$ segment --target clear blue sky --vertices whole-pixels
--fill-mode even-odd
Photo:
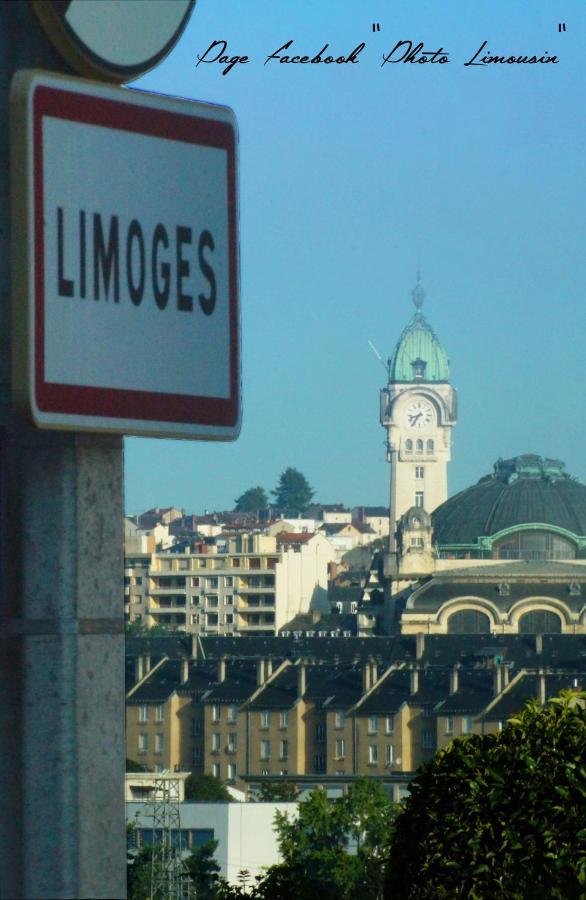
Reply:
[[[586,5],[578,0],[557,4],[496,0],[461,2],[313,0],[198,0],[191,22],[169,59],[136,84],[143,89],[229,105],[237,112],[240,137],[240,217],[243,368],[243,429],[235,444],[126,439],[126,511],[135,512],[153,505],[176,505],[191,510],[231,508],[236,497],[250,486],[274,487],[282,470],[291,464],[305,473],[321,502],[388,503],[388,472],[378,414],[378,394],[386,375],[367,344],[370,338],[386,359],[412,311],[410,295],[419,261],[427,297],[424,311],[447,350],[460,404],[449,477],[451,494],[489,472],[496,458],[531,451],[565,460],[569,471],[586,481],[585,129]],[[292,52],[314,54],[327,42],[337,55],[366,41],[359,64],[339,66],[262,65],[266,57],[291,38]],[[382,58],[401,38],[449,51],[449,65],[380,65]],[[558,54],[559,65],[464,67],[483,40],[494,54]],[[227,39],[229,54],[247,54],[252,60],[223,76],[219,64],[195,66],[196,58],[216,39]]]

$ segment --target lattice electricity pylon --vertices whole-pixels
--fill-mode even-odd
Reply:
[[[151,870],[151,889],[150,900],[195,900],[196,894],[186,866],[182,858],[182,846],[179,799],[179,780],[163,776],[155,781],[152,798],[153,810],[153,850]],[[160,842],[154,843],[160,834]]]

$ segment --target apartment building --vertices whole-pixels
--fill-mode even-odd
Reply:
[[[586,666],[578,662],[586,650],[585,636],[507,636],[491,643],[474,640],[475,636],[444,636],[323,640],[198,638],[185,650],[198,658],[170,659],[164,656],[129,692],[127,702],[127,755],[152,769],[193,770],[212,774],[242,790],[267,780],[345,784],[363,774],[392,786],[406,782],[416,769],[455,737],[495,732],[533,696],[545,702],[564,688],[577,689],[586,685]]]
[[[167,625],[195,634],[234,634],[273,635],[296,614],[313,610],[330,611],[327,597],[328,567],[336,555],[330,543],[321,535],[295,535],[291,541],[284,541],[282,535],[245,534],[226,539],[226,550],[220,553],[216,543],[202,544],[202,552],[158,552],[127,557],[125,564],[125,605],[128,621],[148,626]]]

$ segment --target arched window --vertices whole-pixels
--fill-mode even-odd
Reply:
[[[405,443],[405,446],[406,452],[412,452],[413,448],[413,442],[411,439],[407,439]]]
[[[428,439],[427,442],[427,452],[429,453],[433,453],[434,451],[434,440],[432,439]]]
[[[485,614],[476,610],[462,610],[453,614],[448,618],[447,629],[449,634],[481,634],[490,633],[490,618]]]
[[[419,438],[416,442],[416,453],[422,453],[423,451],[423,441]]]
[[[493,545],[493,558],[504,559],[548,560],[576,559],[576,548],[575,544],[563,537],[551,532],[534,530],[516,532],[509,535]]]
[[[561,633],[561,620],[559,615],[550,611],[544,610],[535,610],[526,613],[519,618],[519,633],[545,634],[548,633]]]

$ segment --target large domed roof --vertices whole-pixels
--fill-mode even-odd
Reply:
[[[529,524],[538,524],[554,526],[581,536],[586,535],[586,487],[564,472],[564,464],[557,460],[544,459],[534,455],[525,455],[506,460],[499,460],[495,465],[493,474],[483,478],[475,485],[452,497],[435,510],[432,517],[434,541],[438,546],[475,543],[479,537],[494,535],[506,529]]]

